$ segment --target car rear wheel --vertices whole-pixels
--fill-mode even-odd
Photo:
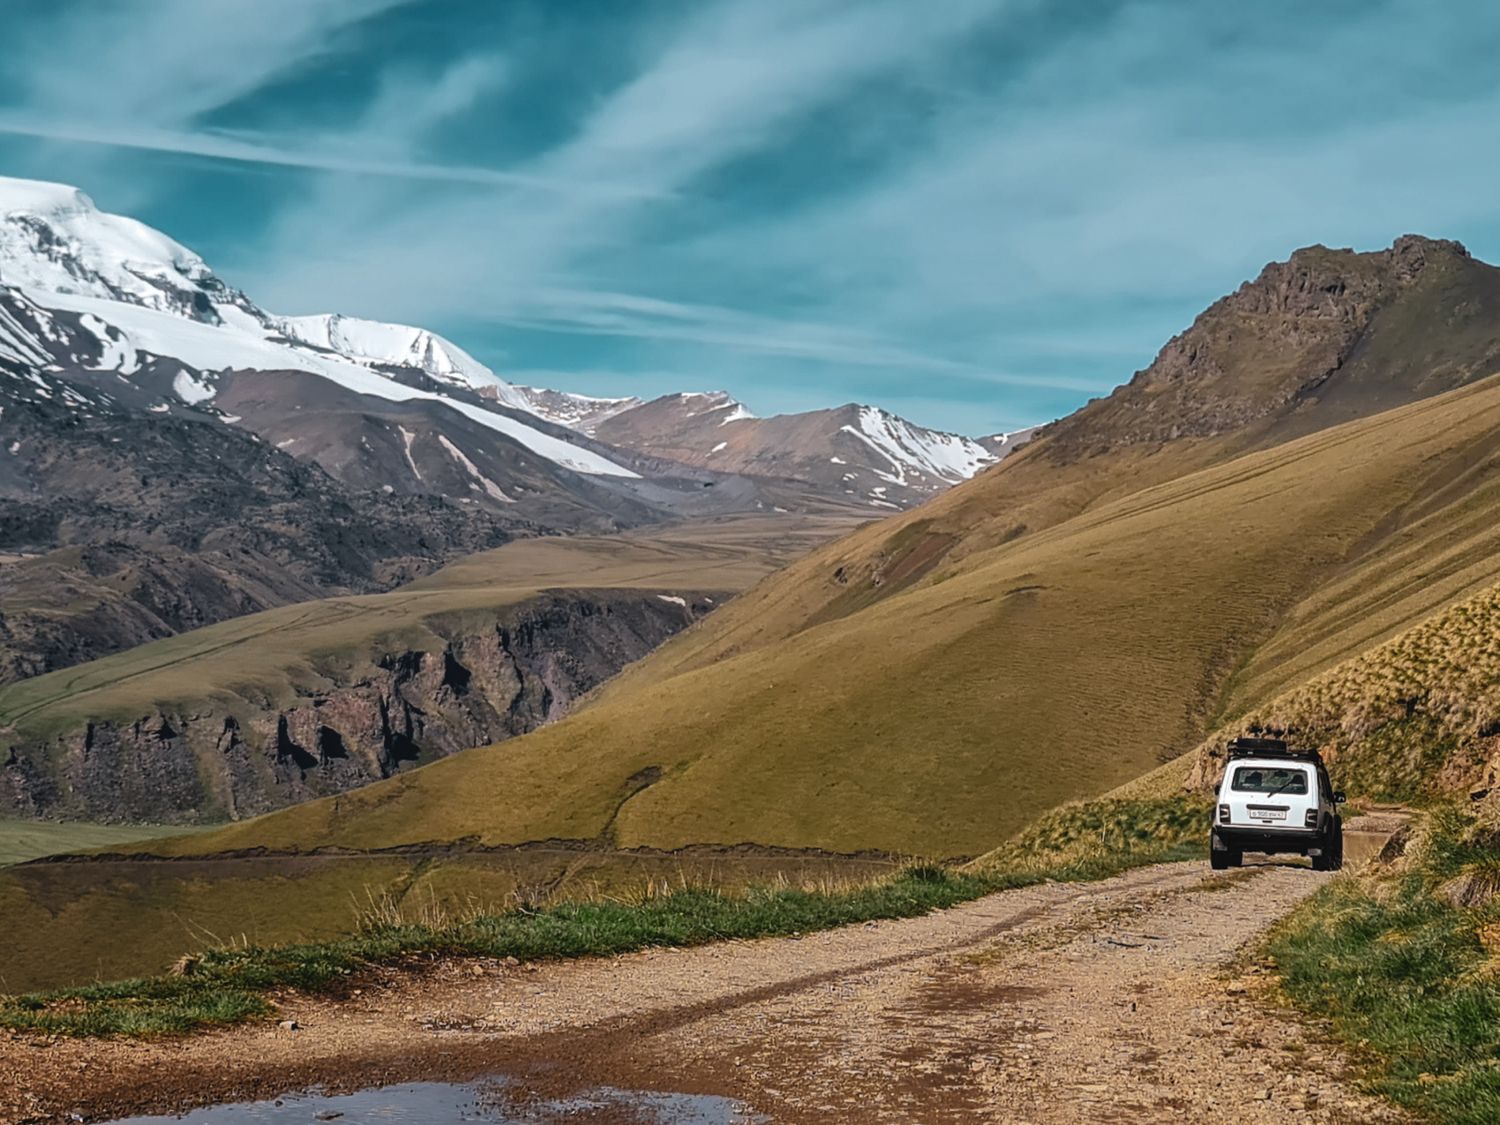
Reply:
[[[1342,864],[1342,832],[1339,824],[1335,819],[1321,836],[1318,846],[1318,854],[1311,856],[1312,866],[1315,871],[1327,872],[1337,870]]]
[[[1222,870],[1241,866],[1243,859],[1243,853],[1238,850],[1227,848],[1216,832],[1211,835],[1210,848],[1210,861],[1212,870]]]

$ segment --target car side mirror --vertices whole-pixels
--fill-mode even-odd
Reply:
[[[1342,791],[1335,791],[1333,795],[1333,801],[1337,804],[1342,804],[1346,802],[1347,798],[1346,794]]]

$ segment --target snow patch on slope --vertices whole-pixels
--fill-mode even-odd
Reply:
[[[174,377],[172,387],[175,394],[184,402],[193,405],[206,401],[214,397],[216,390],[210,383],[196,379],[189,371],[181,370]]]
[[[500,502],[509,503],[515,502],[496,483],[483,474],[470,458],[444,435],[438,434],[438,440],[442,446],[474,479],[476,483],[471,483],[471,488],[481,488],[488,496]]]
[[[884,480],[902,487],[909,485],[908,475],[913,473],[951,483],[968,479],[996,460],[995,456],[976,442],[959,435],[924,429],[878,408],[865,406],[860,408],[856,425],[843,425],[840,430],[862,441],[891,465],[892,472],[873,470]]]
[[[99,343],[102,352],[92,369],[103,371],[114,371],[122,375],[130,375],[139,370],[139,362],[136,352],[131,348],[122,334],[114,330],[101,319],[91,314],[84,314],[80,319],[80,323]]]
[[[7,307],[7,303],[0,300],[0,358],[31,366],[46,366],[50,361],[48,354],[35,332]],[[42,311],[34,309],[25,309],[29,313]]]

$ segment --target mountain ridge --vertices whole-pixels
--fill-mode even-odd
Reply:
[[[85,193],[64,185],[0,178],[0,284],[17,288],[38,304],[84,317],[109,337],[110,345],[97,361],[129,377],[145,355],[181,362],[187,368],[162,401],[212,406],[224,374],[232,370],[304,370],[361,394],[398,401],[426,398],[507,436],[536,454],[580,474],[628,479],[638,474],[604,446],[568,436],[598,437],[602,426],[648,405],[632,397],[601,398],[509,383],[458,345],[427,329],[333,313],[289,317],[267,311],[217,277],[198,254],[138,221],[99,212]],[[966,458],[953,461],[945,474],[929,474],[920,456],[909,464],[923,483],[898,489],[898,507],[917,502],[963,477],[954,467],[973,473],[992,459],[983,445],[966,442]],[[875,462],[896,457],[894,476],[904,476],[909,441],[872,452]],[[900,428],[931,446],[951,437],[900,420]],[[647,436],[628,451],[659,460],[659,444]],[[888,502],[873,494],[862,498],[873,508]],[[800,482],[828,489],[821,475]],[[563,428],[561,433],[534,424],[536,418]],[[461,455],[475,461],[475,446],[463,446]],[[834,496],[853,495],[857,490],[832,489]],[[619,432],[638,434],[639,427],[616,427]]]

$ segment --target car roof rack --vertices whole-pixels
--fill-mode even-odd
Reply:
[[[1315,749],[1291,749],[1284,739],[1264,737],[1238,737],[1231,740],[1228,745],[1228,759],[1253,757],[1260,758],[1281,758],[1312,762],[1322,765],[1321,754]]]

